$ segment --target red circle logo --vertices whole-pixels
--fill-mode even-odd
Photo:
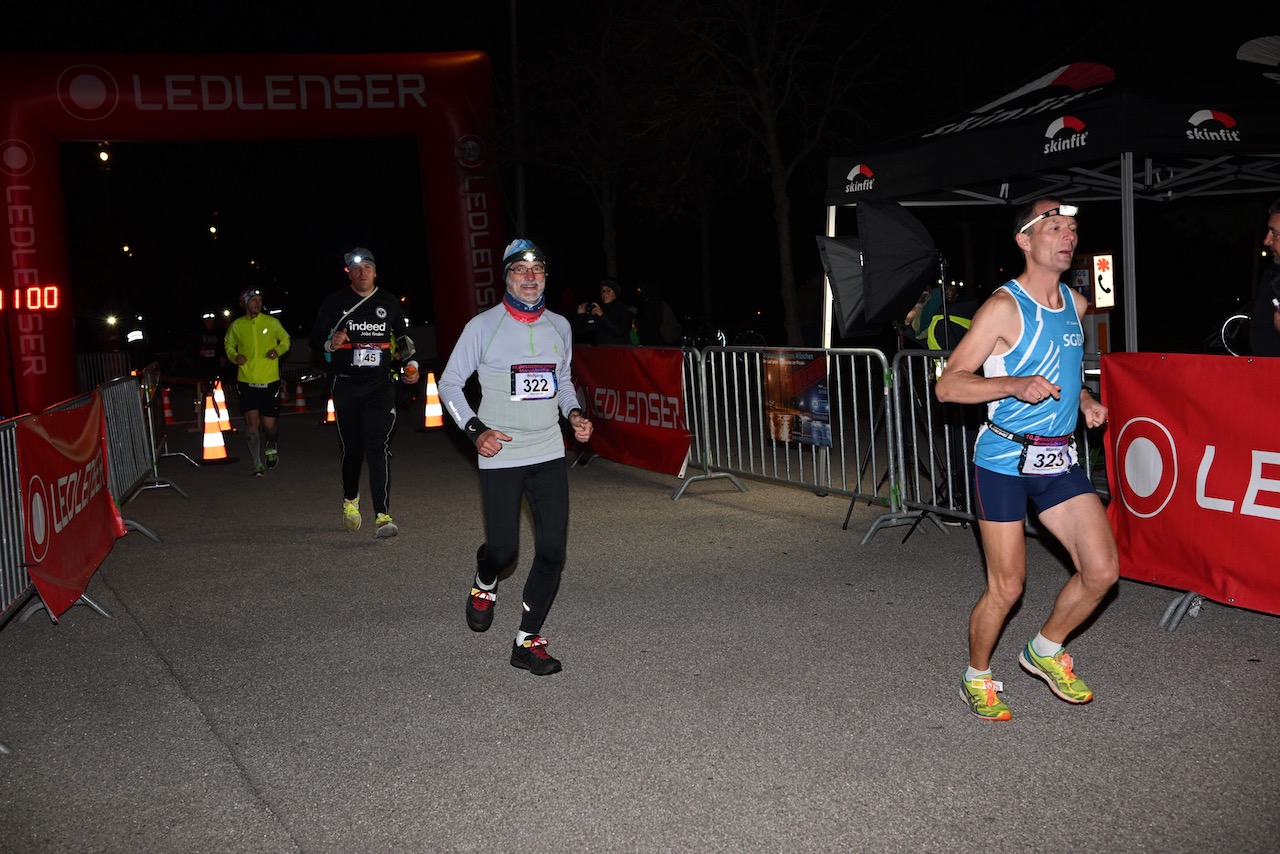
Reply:
[[[113,112],[119,101],[119,88],[113,76],[102,67],[87,65],[77,65],[66,68],[59,76],[57,90],[59,102],[68,114],[79,119],[92,121],[104,118]]]
[[[34,168],[36,158],[33,150],[29,144],[17,139],[8,139],[0,143],[0,170],[6,174],[15,177],[19,177],[28,173]]]
[[[31,562],[35,564],[42,563],[47,555],[51,540],[50,516],[46,502],[46,493],[43,482],[38,474],[30,479],[28,487],[28,511],[26,515],[26,526]]]
[[[1120,429],[1116,443],[1116,465],[1120,499],[1132,514],[1141,518],[1150,518],[1161,512],[1168,504],[1176,489],[1178,478],[1178,465],[1176,444],[1169,430],[1153,418],[1133,418]]]

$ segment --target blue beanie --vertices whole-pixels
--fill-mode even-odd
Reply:
[[[521,260],[546,264],[546,258],[542,250],[531,241],[523,238],[517,238],[510,243],[503,252],[503,275],[505,276],[510,266],[517,261]]]

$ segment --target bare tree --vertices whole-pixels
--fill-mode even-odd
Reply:
[[[648,80],[649,63],[638,52],[643,46],[627,34],[626,2],[607,0],[598,4],[591,15],[572,18],[558,29],[536,65],[529,68],[525,81],[526,102],[539,132],[526,135],[524,153],[527,160],[571,180],[590,194],[600,215],[606,276],[618,275],[618,210],[628,176],[640,170],[648,155],[640,138],[642,124],[636,118],[645,112],[653,85]]]
[[[702,245],[701,291],[704,314],[712,317],[710,225],[725,194],[760,176],[766,179],[772,204],[778,268],[776,274],[788,342],[799,345],[802,335],[795,303],[797,273],[793,250],[792,194],[798,170],[831,152],[834,140],[848,141],[851,128],[865,127],[866,93],[881,83],[886,47],[895,43],[879,19],[888,14],[859,7],[814,11],[805,0],[652,0],[646,3],[604,0],[586,16],[572,18],[542,48],[537,64],[525,64],[525,114],[535,117],[538,133],[525,135],[525,161],[571,178],[589,193],[600,213],[607,274],[617,276],[619,263],[618,214],[623,202],[697,223]]]
[[[673,31],[681,34],[684,44],[684,79],[695,80],[704,93],[698,103],[713,105],[732,133],[742,133],[750,143],[750,155],[768,178],[778,250],[779,288],[788,343],[799,344],[803,338],[795,304],[796,276],[792,242],[791,180],[797,170],[832,138],[834,124],[855,125],[860,121],[860,88],[871,81],[870,74],[878,69],[887,43],[884,29],[875,25],[886,13],[869,12],[865,6],[850,7],[854,13],[813,10],[813,4],[795,0],[666,0]]]

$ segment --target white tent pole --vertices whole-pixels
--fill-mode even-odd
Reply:
[[[1126,350],[1130,352],[1138,352],[1137,311],[1136,253],[1134,223],[1134,169],[1132,152],[1122,152],[1121,157],[1121,193],[1123,245],[1123,268],[1125,325],[1124,324]]]
[[[833,298],[832,285],[824,270],[824,285],[823,320],[821,346],[825,349],[830,349],[831,345],[832,311]],[[837,206],[829,205],[827,209],[826,226],[826,237],[835,237],[836,214]]]

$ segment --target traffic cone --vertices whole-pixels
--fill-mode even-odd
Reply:
[[[307,407],[302,382],[299,380],[296,385],[294,406],[295,412],[307,412]]]
[[[426,400],[424,414],[424,428],[438,428],[443,427],[443,413],[436,380],[434,373],[429,372],[427,376],[426,389]]]
[[[173,412],[168,387],[163,387],[162,393],[164,424],[171,425],[176,423],[176,419]]]
[[[232,429],[221,380],[216,380],[214,390],[214,401],[216,405],[219,419],[219,429],[222,431],[229,431]]]
[[[202,459],[205,463],[228,462],[228,456],[219,423],[219,417],[216,409],[214,396],[206,394]]]
[[[336,422],[336,416],[334,404],[332,397],[328,398],[326,418],[321,423],[323,424],[334,423]]]

